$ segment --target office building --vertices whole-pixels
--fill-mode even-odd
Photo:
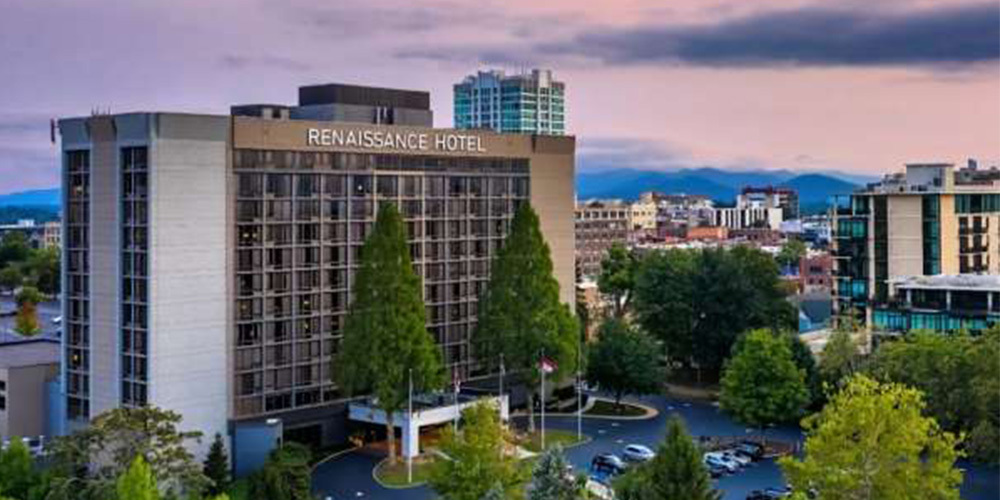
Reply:
[[[383,125],[399,125],[433,127],[433,115],[430,105],[430,93],[421,91],[368,87],[335,83],[299,87],[298,106],[274,104],[252,104],[231,106],[232,116],[244,116],[274,119],[329,121]]]
[[[594,279],[599,275],[603,258],[614,243],[627,245],[629,234],[629,205],[619,200],[591,200],[577,203],[575,211],[575,232],[577,279],[582,280],[586,278]]]
[[[795,220],[799,218],[799,198],[796,190],[784,187],[765,186],[767,187],[745,187],[737,197],[736,208],[765,208],[769,209],[776,208],[781,209],[783,220]]]
[[[769,229],[775,231],[780,230],[783,219],[781,208],[751,207],[715,208],[711,210],[712,225],[725,227],[736,230],[745,229]]]
[[[967,274],[1000,274],[1000,170],[957,169],[951,164],[912,164],[906,166],[905,172],[889,175],[881,182],[870,185],[848,196],[838,197],[831,211],[833,233],[835,315],[841,319],[852,317],[866,325],[872,325],[872,310],[890,301],[890,281],[906,277]]]
[[[333,381],[333,359],[338,349],[360,247],[371,230],[380,202],[396,202],[405,218],[415,267],[423,279],[429,329],[440,346],[448,368],[467,381],[485,376],[469,345],[477,314],[477,301],[488,280],[491,260],[501,246],[515,208],[529,200],[539,215],[565,303],[574,301],[573,171],[575,146],[573,137],[503,135],[488,131],[459,131],[385,124],[385,112],[372,112],[370,121],[348,122],[293,118],[305,112],[295,107],[254,113],[247,107],[234,107],[234,116],[169,113],[135,113],[60,120],[65,205],[64,244],[65,387],[68,418],[76,425],[115,406],[154,405],[180,412],[186,425],[211,435],[280,418],[285,435],[318,444],[346,440],[344,396]],[[390,115],[396,120],[424,104],[403,99]],[[386,107],[380,91],[372,93],[371,109]],[[340,119],[335,107],[312,117]],[[304,100],[304,107],[322,106],[323,97]]]
[[[528,73],[508,74],[501,70],[480,71],[476,74],[467,76],[462,82],[454,85],[454,126],[458,129],[485,129],[503,133],[554,135],[566,134],[565,117],[565,84],[554,80],[550,70],[535,69]]]
[[[61,237],[62,233],[61,222],[57,221],[51,221],[43,223],[40,242],[42,248],[50,248],[57,249],[61,248]]]
[[[50,402],[48,384],[59,377],[60,347],[58,340],[44,338],[0,343],[0,440],[8,439],[13,436],[34,438],[46,434],[50,429]]]
[[[880,331],[904,333],[913,330],[930,330],[942,332],[956,332],[961,331],[980,332],[1000,323],[1000,275],[937,275],[894,278],[889,280],[889,301],[875,306],[873,316],[874,328]]]

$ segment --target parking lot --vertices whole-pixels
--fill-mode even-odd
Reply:
[[[664,434],[666,417],[673,412],[683,417],[690,433],[696,436],[744,436],[749,430],[736,424],[714,406],[708,403],[679,401],[661,397],[651,397],[640,400],[644,404],[657,408],[661,412],[655,419],[620,421],[600,419],[583,419],[583,433],[593,438],[590,442],[567,450],[568,457],[578,471],[588,471],[592,458],[601,453],[621,454],[626,445],[636,443],[655,449]],[[380,488],[371,476],[371,470],[381,458],[361,453],[351,453],[321,465],[314,471],[313,482],[314,491],[337,500],[361,497],[376,500],[429,500],[436,497],[428,487],[399,490]],[[751,491],[784,485],[780,469],[773,460],[764,459],[734,474],[726,475],[716,480],[716,486],[722,491],[724,500],[744,500]],[[968,470],[961,497],[970,500],[995,500],[1000,493],[1000,468],[972,467],[962,464]],[[792,441],[801,439],[801,433],[797,428],[786,427],[769,430],[767,438]],[[576,430],[576,418],[548,416],[547,427],[567,430]],[[514,425],[524,425],[527,420],[515,417]]]

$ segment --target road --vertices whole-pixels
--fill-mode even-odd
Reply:
[[[592,457],[597,453],[608,452],[620,453],[625,444],[640,443],[655,448],[663,436],[667,415],[675,413],[683,418],[690,432],[696,436],[743,436],[749,431],[736,424],[714,406],[704,403],[679,401],[661,397],[648,397],[640,401],[661,411],[655,419],[636,421],[618,421],[595,419],[583,419],[583,432],[592,438],[591,442],[567,450],[567,456],[578,470],[586,470]],[[436,497],[429,488],[424,487],[402,490],[383,489],[375,483],[371,475],[371,470],[381,457],[354,452],[320,465],[314,473],[314,490],[325,498],[330,495],[334,500],[361,498],[376,500],[429,500]],[[736,474],[721,478],[715,482],[726,500],[743,500],[750,491],[784,484],[779,467],[773,461],[764,460]],[[995,500],[1000,497],[1000,468],[969,467],[961,498],[968,500]],[[801,433],[797,428],[787,427],[769,430],[767,437],[788,440],[801,440]],[[576,430],[576,419],[572,417],[548,417],[547,427],[569,430]],[[515,419],[515,425],[523,425],[524,421]]]

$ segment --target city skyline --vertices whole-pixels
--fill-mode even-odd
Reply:
[[[833,7],[815,1],[715,2],[674,2],[667,8],[646,6],[641,2],[601,2],[580,13],[570,2],[518,2],[416,6],[401,2],[343,2],[333,6],[303,0],[279,7],[267,3],[215,2],[210,12],[195,2],[123,6],[100,2],[13,3],[0,21],[0,59],[8,70],[0,106],[0,193],[57,185],[59,152],[49,142],[48,119],[106,109],[115,112],[174,109],[195,112],[226,112],[225,105],[247,102],[289,102],[294,84],[335,81],[430,90],[436,127],[452,124],[451,85],[476,69],[545,67],[567,84],[567,130],[580,139],[579,171],[616,167],[655,169],[707,166],[734,169],[838,170],[845,173],[874,175],[897,170],[906,162],[979,158],[988,166],[1000,160],[1000,45],[1000,7],[994,3],[893,0],[876,8],[851,0]]]

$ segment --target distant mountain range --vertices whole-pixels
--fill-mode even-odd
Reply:
[[[57,188],[45,189],[23,191],[0,195],[0,207],[9,207],[13,206],[24,207],[28,206],[33,207],[49,207],[57,210],[61,204],[61,190]]]
[[[580,173],[576,177],[576,191],[579,199],[600,198],[611,198],[634,200],[644,191],[654,191],[706,195],[719,202],[732,203],[744,186],[764,186],[787,187],[795,189],[799,194],[801,209],[807,213],[823,211],[831,195],[850,193],[861,184],[877,179],[860,176],[845,176],[829,173],[813,173],[798,175],[792,172],[779,170],[735,171],[712,168],[699,168],[670,171],[651,171],[631,169],[618,169]]]
[[[830,195],[849,193],[859,185],[877,179],[826,172],[799,175],[786,170],[766,170],[744,171],[707,168],[654,171],[622,168],[578,173],[576,177],[576,191],[579,199],[604,198],[637,199],[641,192],[655,191],[706,195],[719,202],[732,203],[741,189],[746,186],[784,186],[796,189],[799,194],[801,207],[808,212],[824,208]],[[23,191],[0,195],[0,207],[43,207],[58,210],[61,203],[60,188]]]

